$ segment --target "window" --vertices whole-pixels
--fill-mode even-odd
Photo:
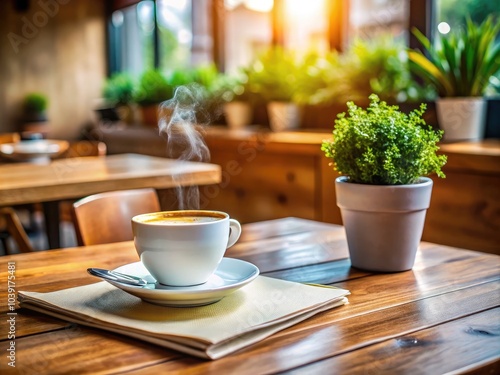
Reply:
[[[258,51],[271,45],[272,39],[272,15],[271,13],[273,2],[256,2],[240,0],[225,0],[224,5],[224,42],[225,50],[224,63],[226,72],[234,72],[240,67],[248,64]]]
[[[349,14],[348,29],[347,33],[349,42],[352,42],[354,38],[370,39],[384,34],[388,34],[408,40],[409,21],[409,0],[350,0],[348,14]]]
[[[137,75],[145,70],[154,66],[154,61],[153,38],[154,28],[153,11],[154,5],[153,1],[143,1],[135,5],[113,12],[109,24],[110,48],[110,68],[111,72],[124,71]]]
[[[166,72],[183,67],[198,65],[213,61],[210,14],[210,1],[178,0],[144,0],[136,4],[113,12],[109,22],[110,54],[110,72],[125,71],[137,76],[147,69],[156,68]]]
[[[117,9],[111,14],[109,24],[110,46],[110,72],[127,71],[137,75],[148,68],[157,67],[166,72],[181,67],[202,65],[214,61],[226,72],[233,72],[250,62],[257,52],[273,44],[280,44],[301,54],[314,50],[322,53],[330,49],[344,50],[357,38],[372,38],[382,34],[390,34],[413,48],[419,45],[409,31],[414,26],[431,37],[440,23],[446,22],[449,27],[457,27],[464,24],[465,17],[469,14],[474,22],[481,22],[487,14],[500,14],[500,2],[488,0],[436,0],[422,1],[400,0],[143,0],[125,8]],[[123,1],[128,5],[134,1]]]
[[[329,50],[328,37],[328,10],[326,0],[309,0],[305,1],[299,0],[286,0],[284,3],[284,44],[286,48],[295,50],[299,54],[304,54],[310,51],[325,52]]]
[[[482,0],[436,0],[435,8],[436,7],[435,17],[433,17],[433,32],[439,32],[443,34],[448,33],[451,29],[459,27],[464,27],[466,18],[469,17],[474,23],[480,23],[486,19],[489,14],[493,15],[500,16],[500,1]]]

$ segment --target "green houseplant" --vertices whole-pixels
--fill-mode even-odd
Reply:
[[[243,70],[237,74],[220,74],[213,87],[213,94],[216,99],[221,101],[226,121],[229,128],[234,129],[241,129],[250,124],[252,120],[253,110],[253,103],[255,99],[249,89],[249,77]]]
[[[24,118],[26,122],[30,122],[47,121],[46,112],[48,105],[48,100],[45,94],[34,92],[26,95],[23,100],[23,104]]]
[[[140,77],[137,89],[134,95],[134,101],[138,103],[142,113],[142,122],[147,125],[154,126],[158,126],[158,118],[160,109],[159,104],[164,101],[172,98],[174,91],[174,87],[160,71],[153,69],[145,71]]]
[[[473,140],[482,139],[484,132],[486,109],[486,102],[483,97],[485,92],[490,84],[490,79],[500,71],[500,44],[494,44],[500,30],[500,23],[491,16],[477,26],[469,18],[464,29],[452,30],[447,36],[438,36],[433,45],[417,28],[412,30],[424,49],[425,54],[418,50],[410,50],[408,54],[412,71],[435,89],[439,97],[436,101],[438,120],[441,127],[444,131],[444,139],[448,141],[464,140],[469,139]]]
[[[25,95],[22,102],[22,117],[21,121],[23,134],[24,132],[26,137],[30,134],[41,134],[46,137],[48,130],[48,124],[46,111],[48,107],[48,99],[45,94],[38,92],[33,92]]]
[[[134,119],[132,104],[134,96],[134,82],[131,76],[126,73],[116,73],[107,79],[102,90],[103,96],[107,102],[115,107],[119,117],[127,123],[132,123]]]
[[[261,98],[267,103],[267,107],[271,129],[275,131],[279,131],[296,128],[300,125],[301,117],[301,111],[300,106],[304,97],[301,93],[300,89],[306,68],[302,62],[298,60],[293,52],[279,47],[274,47],[259,54],[252,64],[246,68],[247,74],[251,76],[249,87],[250,92],[255,94]]]
[[[134,83],[132,78],[129,74],[125,73],[116,73],[107,79],[103,87],[103,97],[114,105],[125,105],[130,103],[133,101],[134,89]]]
[[[432,189],[432,180],[426,176],[434,172],[440,177],[444,177],[441,167],[446,163],[446,156],[437,154],[441,132],[431,130],[422,118],[425,109],[425,105],[407,115],[399,110],[398,106],[390,106],[373,94],[369,97],[370,103],[366,110],[357,106],[352,102],[347,103],[349,117],[344,112],[338,115],[333,133],[333,139],[324,141],[322,147],[326,157],[332,159],[334,168],[342,175],[336,179],[337,204],[340,208],[345,228],[352,265],[358,268],[375,271],[393,272],[407,270],[413,267],[415,256],[422,234],[426,211],[429,206]]]

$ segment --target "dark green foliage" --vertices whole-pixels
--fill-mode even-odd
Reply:
[[[44,94],[35,92],[34,93],[30,93],[25,96],[23,103],[23,108],[26,113],[43,113],[47,109],[48,103],[48,99]]]
[[[162,73],[157,70],[147,70],[141,75],[135,95],[135,101],[142,105],[155,104],[172,98],[174,90],[174,88],[167,80]]]
[[[103,94],[104,98],[117,105],[121,105],[130,103],[133,99],[134,89],[134,83],[132,79],[129,74],[125,73],[118,73],[111,76],[105,83],[103,90]]]
[[[471,20],[467,18],[467,24],[465,29],[454,31],[445,36],[439,36],[433,45],[417,28],[412,31],[426,51],[426,55],[420,51],[409,51],[410,67],[414,73],[421,77],[428,84],[435,87],[440,97],[477,96],[482,96],[490,84],[492,77],[499,73],[500,67],[500,44],[494,42],[500,30],[500,23],[492,17],[488,17],[484,22],[479,25],[474,24]]]
[[[280,101],[301,103],[303,100],[300,90],[301,82],[304,78],[304,73],[306,69],[303,62],[297,59],[294,52],[278,47],[273,47],[259,54],[252,64],[244,70],[249,80],[249,91],[267,101]]]
[[[357,106],[352,102],[347,103],[349,117],[344,113],[339,114],[333,133],[333,140],[324,141],[321,148],[327,157],[332,159],[334,167],[340,174],[349,176],[350,182],[381,185],[395,185],[415,183],[419,177],[435,173],[440,177],[445,177],[440,168],[446,163],[446,156],[437,154],[438,147],[437,143],[442,135],[442,131],[433,131],[422,118],[426,106],[422,104],[420,110],[414,110],[408,115],[398,110],[398,106],[390,106],[385,102],[380,100],[377,95],[373,94],[369,96],[370,104],[366,110]]]

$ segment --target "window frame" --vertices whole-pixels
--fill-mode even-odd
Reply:
[[[330,50],[343,51],[343,46],[346,35],[346,23],[349,18],[347,2],[343,0],[328,0],[327,4],[328,22],[328,39]],[[409,48],[419,48],[419,43],[411,31],[414,26],[424,33],[428,38],[432,39],[432,20],[435,13],[435,0],[423,0],[419,1],[409,0]],[[212,21],[213,61],[220,72],[225,72],[225,45],[224,41],[225,29],[225,11],[224,0],[203,0],[211,2],[211,15]],[[272,46],[284,46],[285,33],[283,20],[285,0],[274,0],[274,6],[271,11],[272,23]],[[108,72],[110,74],[117,72],[117,55],[111,47],[111,41],[115,36],[112,27],[108,24],[107,30]],[[152,0],[154,5],[154,22],[155,26],[153,34],[154,67],[158,68],[160,64],[159,37],[159,32],[156,14],[157,10],[157,0]],[[107,2],[107,18],[109,22],[113,12],[136,4],[141,0],[113,0]]]

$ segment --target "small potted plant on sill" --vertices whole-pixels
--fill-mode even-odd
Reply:
[[[396,272],[412,269],[416,253],[422,235],[426,212],[430,202],[433,182],[427,175],[435,173],[440,177],[444,177],[441,167],[446,163],[446,155],[437,155],[438,144],[442,131],[435,131],[421,118],[425,110],[425,105],[407,115],[399,110],[398,106],[391,106],[379,99],[377,95],[373,94],[369,96],[370,104],[366,110],[357,106],[352,102],[347,103],[349,117],[342,113],[336,118],[333,139],[322,142],[322,149],[327,157],[332,159],[334,168],[342,175],[335,180],[337,199],[346,233],[352,266],[366,270],[384,272]]]
[[[45,94],[37,92],[33,92],[26,95],[23,100],[22,105],[23,114],[22,117],[22,125],[23,137],[30,137],[35,134],[40,134],[45,137],[48,132],[48,122],[46,113],[48,105],[48,100]]]
[[[249,85],[250,92],[255,94],[267,102],[267,109],[271,130],[276,131],[283,131],[298,128],[301,123],[301,118],[302,114],[301,107],[304,97],[301,93],[300,89],[306,68],[302,63],[298,61],[293,53],[278,47],[274,47],[259,55],[255,61],[247,68],[247,74],[251,75],[251,79]]]
[[[134,119],[134,111],[132,106],[134,91],[134,82],[130,75],[126,73],[116,73],[106,80],[103,89],[103,96],[110,105],[115,106],[117,114],[120,119],[127,123],[133,123]]]
[[[491,16],[478,26],[468,19],[465,29],[453,30],[445,36],[439,36],[433,45],[418,29],[413,29],[413,33],[422,45],[426,54],[418,50],[412,50],[408,52],[410,67],[414,73],[435,89],[439,97],[436,102],[438,121],[440,126],[444,131],[444,141],[476,140],[483,139],[486,119],[486,102],[484,98],[485,92],[490,84],[490,79],[500,71],[500,46],[494,44],[500,30],[500,23]]]
[[[161,115],[160,103],[164,101],[172,98],[174,91],[174,87],[160,71],[153,69],[151,69],[146,71],[141,75],[137,89],[134,96],[134,101],[137,102],[141,110],[142,116],[142,123],[146,125],[157,127]]]
[[[241,129],[251,124],[253,113],[252,96],[249,90],[248,75],[243,71],[238,74],[228,75],[230,74],[221,74],[218,78],[213,90],[214,96],[223,103],[222,106],[227,125],[231,129]]]

